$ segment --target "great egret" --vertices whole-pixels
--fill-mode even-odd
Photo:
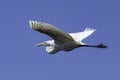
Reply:
[[[89,45],[85,43],[84,43],[81,41],[90,35],[94,32],[95,32],[95,29],[87,28],[82,32],[72,33],[67,33],[63,31],[59,30],[59,29],[52,25],[47,23],[34,21],[30,20],[29,23],[31,28],[34,30],[38,31],[47,35],[51,37],[52,39],[53,37],[53,40],[49,40],[35,45],[38,46],[46,46],[46,51],[50,54],[54,54],[59,51],[61,50],[64,51],[69,51],[79,47],[91,47],[102,48],[106,48],[108,47],[102,44],[96,45]]]

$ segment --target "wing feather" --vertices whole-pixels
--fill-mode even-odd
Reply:
[[[75,41],[80,42],[84,39],[91,35],[92,33],[96,31],[95,29],[87,28],[82,32],[73,33],[69,33]]]
[[[30,27],[34,30],[38,31],[42,33],[46,34],[55,40],[56,43],[60,43],[61,44],[72,40],[73,41],[74,41],[72,37],[67,33],[60,30],[54,26],[50,24],[47,23],[34,21],[30,20],[29,23],[30,23]]]

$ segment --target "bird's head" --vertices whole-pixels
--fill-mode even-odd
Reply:
[[[49,46],[54,45],[54,41],[52,40],[48,40],[50,41],[46,41],[41,43],[36,44],[35,46]]]

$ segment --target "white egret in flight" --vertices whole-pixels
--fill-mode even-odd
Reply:
[[[62,50],[63,51],[70,51],[76,48],[81,47],[91,47],[102,48],[106,48],[108,47],[102,44],[96,45],[90,45],[82,42],[82,40],[86,38],[92,34],[94,31],[95,33],[95,29],[87,28],[82,32],[72,33],[67,33],[61,30],[60,30],[54,26],[50,24],[47,23],[34,21],[30,20],[29,22],[30,26],[33,30],[38,31],[47,35],[51,37],[53,40],[49,40],[42,43],[36,44],[36,46],[46,46],[46,51],[50,54],[55,54],[57,52]]]

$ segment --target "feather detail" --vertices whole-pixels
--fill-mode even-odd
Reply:
[[[81,41],[86,38],[92,34],[92,33],[96,31],[95,29],[87,28],[82,32],[73,33],[69,33],[75,41],[79,42],[83,42]]]

